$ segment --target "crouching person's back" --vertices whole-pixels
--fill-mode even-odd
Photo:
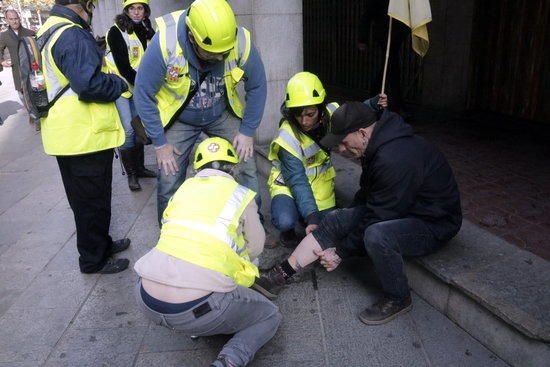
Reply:
[[[265,233],[258,216],[254,199],[255,193],[236,182],[230,174],[232,167],[239,162],[237,155],[229,142],[221,138],[208,138],[199,145],[195,154],[194,168],[199,171],[196,176],[185,181],[172,198],[164,212],[160,238],[156,246],[136,263],[135,268],[140,277],[136,290],[137,302],[143,313],[157,324],[192,335],[203,336],[222,334],[234,334],[220,352],[213,366],[243,366],[249,363],[258,349],[273,337],[281,321],[281,315],[275,305],[262,295],[248,288],[258,274],[258,268],[253,262],[263,249]]]

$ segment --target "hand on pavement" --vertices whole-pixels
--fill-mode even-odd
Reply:
[[[171,144],[168,143],[160,147],[155,147],[155,151],[158,165],[158,169],[164,171],[165,175],[174,175],[180,170],[173,154],[181,155],[181,152]]]
[[[250,158],[253,156],[253,137],[251,137],[238,133],[235,137],[233,141],[233,145],[240,159],[246,162]]]
[[[329,272],[335,270],[341,262],[341,258],[336,254],[336,248],[332,247],[325,250],[320,251],[315,249],[314,252],[319,258],[321,265]]]
[[[379,95],[379,99],[377,104],[381,106],[383,108],[387,108],[388,104],[388,98],[386,94],[382,93],[380,94]]]

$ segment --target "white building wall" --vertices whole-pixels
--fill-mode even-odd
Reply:
[[[238,23],[251,31],[253,41],[260,53],[265,66],[268,85],[267,103],[261,124],[256,134],[256,141],[260,144],[268,144],[276,133],[280,117],[279,108],[284,98],[286,83],[291,76],[303,69],[302,0],[231,0],[229,2],[237,16]],[[94,14],[93,24],[95,35],[104,35],[113,23],[115,15],[122,11],[122,0],[101,0]],[[151,0],[152,18],[189,6],[191,0]]]

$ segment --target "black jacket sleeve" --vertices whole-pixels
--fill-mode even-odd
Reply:
[[[113,58],[118,69],[121,75],[133,86],[135,82],[136,72],[130,65],[128,50],[126,43],[120,31],[116,26],[112,26],[108,33],[107,42],[111,51]]]

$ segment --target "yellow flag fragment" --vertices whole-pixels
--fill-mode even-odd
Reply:
[[[427,52],[429,45],[428,31],[426,24],[432,20],[429,0],[389,0],[388,15],[391,17],[400,21],[412,29],[412,47],[415,52],[421,56],[424,56]]]

